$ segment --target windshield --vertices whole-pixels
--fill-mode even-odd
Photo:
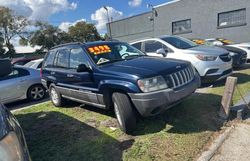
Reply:
[[[88,48],[87,49],[89,54],[93,60],[97,65],[99,65],[107,63],[111,63],[117,61],[121,61],[135,58],[141,56],[146,56],[144,53],[126,43],[106,43],[108,44],[94,45],[88,46]]]
[[[175,47],[179,49],[187,49],[192,48],[198,46],[198,45],[190,40],[183,38],[171,36],[167,37],[160,38],[164,41],[165,41]]]

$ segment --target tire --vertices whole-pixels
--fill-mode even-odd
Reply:
[[[49,93],[51,102],[55,105],[54,106],[58,107],[62,107],[65,103],[65,99],[63,98],[62,98],[61,94],[57,91],[54,84],[51,84],[49,88]]]
[[[46,93],[45,89],[42,85],[38,84],[36,85],[34,85],[29,88],[27,94],[28,99],[32,101],[37,101],[41,100],[45,97]]]
[[[136,128],[136,115],[134,111],[133,107],[130,101],[130,100],[126,94],[120,93],[113,93],[112,98],[114,106],[114,111],[117,118],[118,122],[119,125],[121,130],[126,133],[129,134]]]

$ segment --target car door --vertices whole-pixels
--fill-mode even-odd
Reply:
[[[89,102],[94,103],[99,103],[97,97],[97,91],[98,93],[97,84],[93,77],[93,73],[89,71],[81,72],[77,72],[77,69],[80,64],[84,64],[88,67],[90,67],[90,65],[88,61],[88,59],[85,52],[84,51],[81,47],[75,47],[77,48],[72,48],[70,51],[70,73],[71,73],[73,77],[70,77],[70,83],[73,84],[77,91],[74,96],[79,99]]]
[[[25,95],[27,91],[26,92],[25,83],[26,83],[28,79],[29,73],[27,70],[19,68],[14,68],[12,73],[5,77],[1,78],[0,79],[0,90],[1,88],[0,96],[0,100],[5,103],[8,102],[16,101],[17,100]]]
[[[69,50],[69,67],[68,69],[64,71],[65,77],[66,75],[65,82],[60,83],[59,85],[69,89],[71,90],[71,92],[68,96],[85,101],[94,103],[98,103],[97,95],[96,94],[97,90],[97,86],[93,78],[93,74],[92,73],[88,71],[82,72],[77,72],[77,69],[80,64],[86,64],[84,65],[89,66],[87,59],[86,54],[81,47],[74,47],[70,49]]]
[[[65,84],[69,83],[68,82],[68,78],[67,74],[69,69],[69,58],[70,54],[68,49],[59,49],[56,53],[53,64],[53,69],[50,70],[50,75],[54,78],[55,78],[56,85],[63,88],[66,88]],[[60,87],[60,93],[64,95],[71,95],[71,91],[67,89],[61,89]]]

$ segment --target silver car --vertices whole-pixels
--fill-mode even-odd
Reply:
[[[154,56],[170,58],[183,60],[188,61],[193,65],[199,74],[203,83],[211,83],[223,79],[228,76],[232,74],[232,60],[230,56],[228,51],[224,49],[216,47],[203,46],[199,46],[193,42],[184,38],[176,36],[166,36],[158,38],[150,38],[137,41],[131,43],[131,45],[141,50],[150,56]]]
[[[27,99],[27,98],[32,101],[37,101],[43,99],[45,96],[45,90],[41,83],[40,73],[39,70],[32,69],[18,66],[14,66],[12,72],[6,76],[2,77],[0,77],[0,101],[5,104],[8,103],[20,100]]]
[[[39,59],[31,61],[24,65],[24,67],[33,68],[31,69],[36,69],[40,70],[42,66],[43,60],[43,58]]]

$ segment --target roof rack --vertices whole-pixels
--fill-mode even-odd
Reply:
[[[85,43],[77,42],[72,42],[70,43],[66,43],[58,45],[55,46],[50,49],[50,50],[53,49],[65,46],[70,45],[82,45]]]

